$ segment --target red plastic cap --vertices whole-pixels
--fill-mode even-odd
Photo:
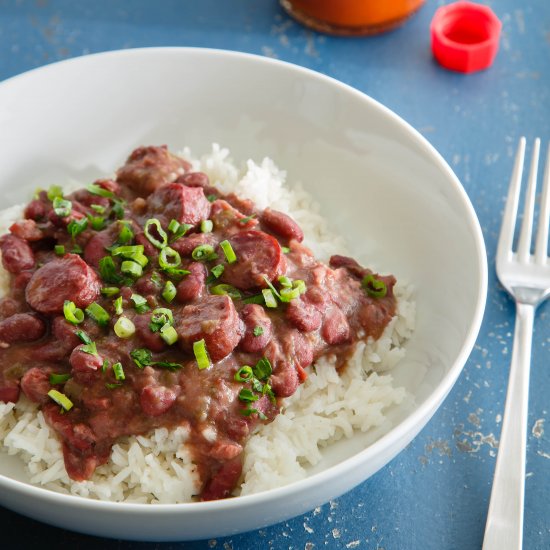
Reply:
[[[437,61],[445,68],[466,73],[474,72],[488,68],[492,63],[498,50],[501,27],[501,22],[490,8],[486,6],[466,1],[459,1],[439,8],[432,19],[431,28],[432,51]]]

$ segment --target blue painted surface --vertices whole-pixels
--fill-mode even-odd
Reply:
[[[0,80],[50,62],[89,53],[122,48],[166,45],[211,47],[244,51],[282,59],[328,74],[361,90],[388,106],[425,135],[456,171],[476,209],[485,236],[491,267],[486,315],[477,344],[455,388],[429,424],[409,446],[383,470],[346,495],[294,520],[255,532],[218,540],[162,544],[110,541],[58,530],[0,508],[1,548],[45,548],[163,549],[318,549],[322,548],[399,549],[477,549],[481,544],[503,410],[513,327],[513,306],[496,281],[493,268],[497,233],[517,139],[522,135],[550,140],[550,2],[546,0],[501,0],[488,2],[504,24],[500,50],[492,69],[468,76],[443,70],[432,60],[429,44],[429,24],[436,8],[447,2],[429,0],[416,16],[395,32],[372,38],[334,38],[309,32],[289,19],[273,0],[186,0],[128,1],[0,0]],[[537,317],[533,355],[526,484],[525,549],[550,549],[550,428],[544,423],[548,417],[550,381],[549,354],[550,338],[549,307],[542,307]]]

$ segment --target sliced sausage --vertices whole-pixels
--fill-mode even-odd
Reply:
[[[28,342],[34,341],[39,339],[45,334],[46,328],[45,323],[35,315],[26,313],[17,313],[0,322],[0,341],[5,343]]]
[[[11,273],[18,273],[23,270],[32,269],[35,264],[35,258],[32,250],[26,241],[16,236],[8,234],[0,238],[0,250],[2,254],[2,263],[5,269]]]
[[[161,146],[154,146],[140,147],[134,150],[127,159],[126,164],[117,171],[117,183],[127,186],[139,195],[146,196],[155,191],[158,187],[174,181],[177,177],[182,175],[191,167],[189,163],[169,152],[166,145]]]
[[[203,263],[197,262],[193,262],[185,268],[191,272],[183,278],[177,285],[177,299],[182,302],[191,301],[201,297],[204,293],[206,289],[205,283],[206,277],[206,269]]]
[[[65,300],[73,301],[78,308],[85,308],[99,297],[101,284],[94,270],[83,261],[78,255],[68,254],[62,258],[55,259],[38,269],[33,275],[26,288],[26,300],[32,308],[42,313],[61,313]]]
[[[243,338],[240,344],[241,349],[246,352],[253,353],[261,352],[267,345],[271,339],[272,335],[272,324],[270,319],[263,307],[257,304],[246,304],[241,311],[241,317],[244,323],[245,330]]]
[[[182,237],[173,242],[170,246],[182,256],[190,256],[194,249],[198,246],[208,244],[214,247],[218,245],[218,240],[215,234],[211,233],[193,233],[188,236]]]
[[[24,214],[25,218],[30,219],[37,221],[43,221],[47,219],[48,213],[51,208],[51,204],[48,200],[34,199],[25,207]]]
[[[45,403],[49,401],[48,393],[52,388],[49,379],[50,374],[53,372],[52,368],[33,367],[24,374],[21,380],[21,389],[28,399],[36,403]]]
[[[266,287],[264,276],[271,282],[286,271],[286,261],[280,245],[275,238],[262,231],[250,230],[237,233],[229,239],[237,259],[234,263],[226,265],[222,277],[225,282],[242,289],[250,289],[256,287]]]
[[[261,222],[267,229],[288,240],[294,239],[301,243],[304,237],[302,229],[299,226],[291,217],[286,214],[268,207],[261,213]]]
[[[210,203],[205,196],[202,187],[189,187],[182,184],[172,183],[159,188],[147,198],[149,215],[158,218],[166,228],[173,218],[180,223],[184,223],[194,226],[199,222],[208,218],[210,211]]]
[[[180,318],[174,325],[180,338],[179,343],[184,350],[192,353],[194,342],[204,339],[208,353],[212,361],[216,362],[222,359],[232,352],[239,342],[241,337],[241,329],[239,317],[231,298],[227,296],[209,295],[197,304],[189,304],[182,309]]]
[[[174,403],[179,393],[176,388],[169,388],[161,385],[155,386],[151,385],[144,387],[140,394],[140,406],[145,414],[153,417],[162,415],[170,409]]]
[[[291,300],[286,309],[286,317],[295,327],[304,332],[311,332],[320,328],[322,321],[322,314],[316,306],[302,297]]]

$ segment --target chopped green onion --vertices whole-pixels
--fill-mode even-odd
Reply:
[[[387,289],[386,284],[382,280],[375,278],[372,274],[368,274],[363,278],[362,282],[362,286],[370,297],[377,298],[381,298],[385,297],[387,293]]]
[[[80,324],[84,319],[84,314],[82,310],[77,308],[74,302],[65,300],[64,304],[63,309],[64,316],[67,321],[73,324]]]
[[[55,185],[51,185],[47,192],[47,198],[51,201],[58,197],[63,199],[63,192],[61,186]]]
[[[113,201],[112,213],[114,214],[117,219],[121,220],[124,216],[124,206],[126,205],[125,201],[118,199],[114,198]]]
[[[145,312],[149,310],[150,309],[147,300],[142,296],[138,294],[132,294],[130,299],[134,304],[135,310],[140,314]]]
[[[290,288],[286,287],[280,290],[280,298],[282,302],[289,302],[293,299],[297,298],[300,294],[300,290],[297,288]]]
[[[115,284],[121,284],[125,279],[116,273],[116,267],[113,258],[110,256],[106,256],[101,258],[99,262],[99,270],[101,277],[105,282]]]
[[[168,303],[172,302],[175,297],[177,293],[177,290],[175,286],[171,281],[167,281],[162,292],[162,296]]]
[[[213,194],[210,194],[206,197],[209,202],[215,202],[213,201],[217,200],[217,195]]]
[[[266,357],[262,357],[256,364],[253,368],[254,375],[260,380],[265,380],[271,376],[272,372],[272,367],[270,361]]]
[[[115,308],[115,314],[120,315],[123,313],[123,301],[122,296],[120,296],[114,300],[113,304]]]
[[[172,345],[178,340],[178,336],[176,331],[173,326],[167,323],[160,329],[160,336],[168,345]]]
[[[251,381],[251,384],[255,392],[262,393],[263,391],[263,385],[258,379],[254,377]]]
[[[166,233],[162,228],[161,224],[159,220],[155,218],[150,218],[152,219],[148,219],[144,227],[144,233],[148,240],[157,248],[161,249],[165,247],[168,243],[168,237]],[[157,239],[157,238],[152,232],[151,228],[153,225],[157,233],[161,240]]]
[[[184,236],[188,230],[192,228],[192,226],[184,223],[180,224],[176,219],[172,219],[168,227],[169,230],[173,235],[170,242],[173,242],[180,238]]]
[[[105,387],[110,390],[112,390],[122,386],[122,383],[105,383]]]
[[[280,295],[276,288],[273,285],[269,279],[264,275],[263,278],[269,288],[272,292],[275,297],[280,299]]]
[[[109,363],[108,359],[104,359],[101,370],[102,370],[102,373],[105,373],[107,370],[109,366]]]
[[[229,264],[234,263],[237,259],[236,255],[232,247],[230,242],[227,240],[225,240],[219,243]]]
[[[265,304],[268,308],[276,308],[277,306],[277,302],[271,290],[269,289],[263,289],[262,292]]]
[[[286,254],[288,254],[290,252],[290,248],[285,246],[282,246],[281,248],[283,253]]]
[[[165,324],[172,325],[173,323],[173,315],[171,310],[166,308],[156,308],[153,312],[149,326],[152,332],[158,332]]]
[[[115,286],[111,287],[102,287],[101,290],[101,294],[106,297],[110,297],[114,296],[120,292],[120,291],[119,287],[113,287]]]
[[[124,260],[121,265],[121,272],[130,276],[134,278],[138,278],[143,274],[143,269],[141,265],[131,260]]]
[[[98,204],[93,204],[89,206],[91,207],[90,208],[99,214],[104,214],[106,210],[107,209],[103,206]]]
[[[89,214],[88,215],[87,217],[89,221],[91,226],[95,231],[99,231],[103,229],[105,226],[105,218],[101,216],[93,216]]]
[[[134,324],[131,320],[124,316],[120,316],[116,322],[114,326],[114,331],[116,335],[120,338],[124,339],[129,338],[134,335],[136,330]]]
[[[48,396],[55,402],[62,407],[65,411],[69,411],[73,407],[73,403],[67,396],[60,392],[54,389],[48,391]]]
[[[92,302],[85,310],[88,315],[99,325],[105,327],[109,322],[110,316],[104,308],[96,302]]]
[[[263,294],[259,294],[251,296],[250,296],[242,300],[244,304],[249,304],[253,303],[262,305],[266,303],[265,302]]]
[[[202,220],[201,223],[201,232],[204,233],[211,233],[213,229],[213,224],[212,220]]]
[[[247,402],[254,402],[258,400],[259,396],[253,393],[253,391],[247,388],[244,388],[240,390],[238,397],[240,401]]]
[[[249,221],[256,217],[256,214],[252,214],[239,220],[239,223],[243,225],[247,224]]]
[[[184,269],[172,268],[164,268],[163,270],[166,274],[174,277],[179,279],[180,278],[190,273],[190,271]]]
[[[122,364],[119,362],[112,364],[112,368],[116,380],[125,380],[125,375],[124,373]]]
[[[181,263],[181,258],[178,252],[170,247],[166,245],[160,252],[158,261],[161,268],[167,270],[165,269],[177,268]],[[172,261],[169,260],[172,259]]]
[[[95,342],[91,342],[83,345],[82,345],[80,349],[85,353],[92,355],[98,355],[97,350],[96,344]]]
[[[114,198],[115,194],[112,192],[107,190],[96,184],[91,184],[86,187],[87,191],[94,195],[101,196],[107,198]]]
[[[251,367],[247,365],[244,365],[235,373],[234,377],[235,381],[242,382],[246,382],[250,380],[253,376],[253,371]]]
[[[292,286],[292,280],[289,278],[285,276],[280,276],[278,279],[279,283],[284,287],[288,287],[291,288]]]
[[[172,219],[169,224],[168,226],[168,230],[173,233],[176,233],[178,230],[180,226],[180,224],[176,219]]]
[[[145,348],[138,348],[131,351],[130,354],[131,357],[134,361],[138,368],[142,369],[146,366],[152,365],[153,361],[152,360],[152,352]]]
[[[53,199],[52,203],[55,214],[61,218],[67,217],[71,214],[72,206],[71,201],[62,198],[58,196]]]
[[[112,250],[112,256],[121,256],[126,259],[132,260],[144,267],[148,264],[148,258],[144,254],[144,245],[125,245],[121,246],[118,246]]]
[[[79,245],[75,243],[71,251],[71,252],[76,254],[80,254],[84,251],[83,250]]]
[[[192,252],[192,258],[197,261],[209,261],[216,258],[217,256],[214,251],[214,247],[208,244],[204,244],[196,247]]]
[[[119,222],[121,227],[118,238],[118,242],[122,244],[126,244],[132,241],[134,237],[134,233],[131,228],[129,222],[123,220]]]
[[[211,363],[206,347],[204,338],[200,340],[193,343],[193,350],[197,363],[199,370],[202,370],[210,367]]]
[[[76,336],[85,344],[90,344],[93,342],[92,341],[88,334],[82,330],[78,330],[76,331],[75,332]]]
[[[49,381],[51,385],[54,385],[63,384],[71,378],[71,374],[61,374],[51,373],[49,376]]]
[[[154,271],[151,275],[150,279],[156,286],[160,288],[162,286],[163,282],[163,280],[158,272]]]
[[[212,294],[219,295],[229,295],[233,299],[241,299],[241,294],[238,289],[237,289],[231,285],[227,284],[219,284],[214,286],[210,289]]]
[[[220,264],[219,264],[215,266],[210,270],[212,275],[216,278],[218,278],[223,274],[224,270],[224,265]]]
[[[183,368],[183,365],[179,363],[168,362],[164,361],[158,361],[153,363],[154,366],[164,368],[171,371],[171,372],[175,372],[175,371]]]
[[[255,326],[253,330],[253,334],[256,338],[264,333],[264,329],[263,327],[258,325],[259,326]]]
[[[65,254],[65,246],[63,245],[55,245],[54,247],[54,251],[56,255],[60,255],[61,256]]]

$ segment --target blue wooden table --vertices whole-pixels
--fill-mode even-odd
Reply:
[[[486,241],[490,267],[489,293],[485,318],[478,341],[455,388],[430,423],[406,449],[384,469],[350,493],[294,520],[255,532],[217,540],[160,544],[105,540],[52,528],[0,508],[0,548],[154,549],[343,549],[480,549],[499,438],[513,331],[513,306],[494,277],[494,251],[514,152],[519,136],[550,138],[550,2],[546,0],[495,0],[488,2],[504,24],[499,53],[492,69],[469,76],[445,71],[434,62],[430,53],[429,24],[436,8],[447,2],[431,0],[405,26],[389,34],[368,38],[333,38],[308,31],[285,16],[275,0],[164,0],[150,1],[0,0],[0,80],[51,62],[100,51],[147,46],[196,46],[239,50],[289,61],[330,75],[361,90],[391,108],[427,137],[455,170],[477,210]],[[545,424],[550,406],[549,307],[540,308],[536,324],[531,390],[526,484],[525,549],[550,549],[550,421]]]

